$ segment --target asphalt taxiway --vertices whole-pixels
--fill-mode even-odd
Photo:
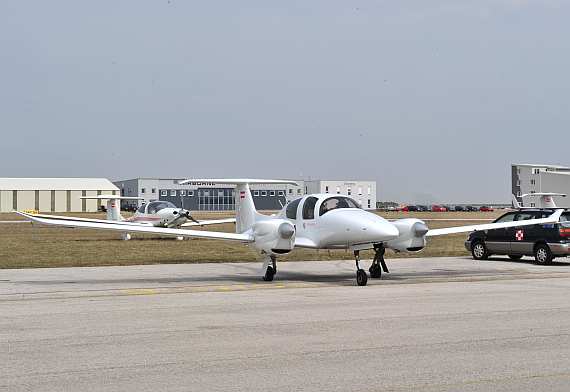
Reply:
[[[381,391],[419,390],[456,391],[536,390],[565,391],[570,389],[570,265],[567,259],[557,259],[554,265],[538,266],[530,258],[516,261],[500,258],[480,262],[470,258],[424,258],[388,260],[391,273],[369,280],[367,287],[356,286],[354,261],[322,261],[279,263],[274,282],[264,282],[258,275],[262,263],[172,265],[47,269],[0,270],[0,390],[69,391],[73,390],[266,391],[298,390]]]

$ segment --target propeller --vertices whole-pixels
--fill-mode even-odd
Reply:
[[[191,215],[190,217],[190,212],[187,210],[180,210],[180,214],[185,216],[192,221],[198,224],[200,224],[200,222],[192,217]]]

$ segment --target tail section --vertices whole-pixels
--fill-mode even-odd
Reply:
[[[555,203],[553,197],[554,196],[566,197],[566,194],[556,193],[550,193],[536,192],[538,193],[530,194],[525,194],[520,197],[533,196],[540,196],[540,208],[550,208],[554,209],[558,208]]]
[[[181,182],[179,184],[198,183],[230,184],[235,186],[236,223],[236,233],[240,234],[252,228],[254,223],[261,220],[267,219],[266,215],[258,213],[255,207],[249,186],[249,184],[288,184],[297,186],[297,182],[286,180],[267,180],[245,179],[190,179]]]
[[[124,197],[113,195],[99,195],[95,196],[82,196],[77,199],[90,199],[107,200],[107,220],[112,221],[121,221],[126,219],[120,215],[120,204],[119,200],[140,200],[143,198],[135,197]]]

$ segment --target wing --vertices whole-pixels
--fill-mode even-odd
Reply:
[[[125,222],[114,222],[99,220],[93,220],[77,218],[82,220],[60,219],[65,217],[58,216],[46,218],[46,214],[42,217],[38,217],[33,214],[24,213],[19,211],[12,211],[15,213],[32,222],[69,228],[83,228],[99,230],[111,230],[123,232],[153,234],[179,237],[196,238],[211,239],[231,241],[245,243],[249,243],[254,241],[253,236],[245,234],[203,231],[180,229],[173,229],[142,225]]]
[[[455,227],[429,230],[425,236],[433,236],[451,234],[476,231],[498,229],[503,228],[525,226],[539,224],[557,223],[563,211],[561,208],[546,218],[536,219],[499,223],[495,223],[475,225]]]
[[[199,226],[215,224],[226,223],[235,223],[237,219],[233,218],[226,218],[228,219],[210,220],[200,220],[199,223],[193,222],[188,222],[181,225],[181,227],[195,226]]]
[[[295,248],[314,249],[318,249],[318,248],[317,244],[313,241],[305,237],[296,237],[295,240]]]

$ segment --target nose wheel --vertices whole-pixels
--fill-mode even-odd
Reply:
[[[359,252],[357,249],[355,252],[354,250],[355,261],[356,259],[357,274],[356,272],[357,284],[360,286],[365,286],[367,283],[367,276],[366,271],[362,269],[360,261],[360,257]]]

